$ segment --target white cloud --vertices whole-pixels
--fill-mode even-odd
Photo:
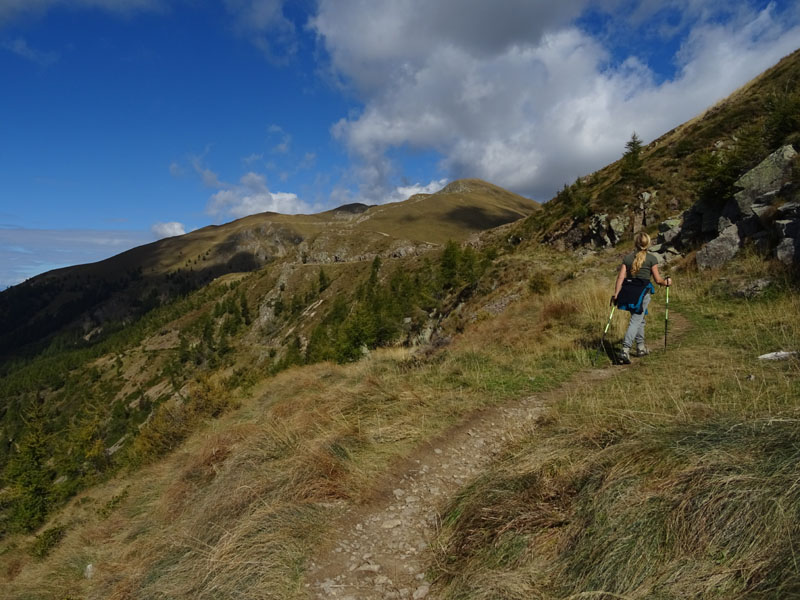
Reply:
[[[224,184],[220,181],[218,174],[204,165],[204,157],[209,151],[207,148],[203,155],[190,157],[191,166],[200,177],[206,187],[213,188],[218,188],[223,187]]]
[[[263,160],[263,154],[252,153],[248,156],[243,158],[242,162],[247,165],[251,165],[256,162]]]
[[[184,168],[178,163],[173,161],[169,166],[169,170],[171,175],[176,178],[182,177],[185,173]]]
[[[392,193],[396,165],[386,157],[393,148],[439,152],[442,166],[451,177],[480,177],[541,200],[550,198],[559,187],[618,158],[634,129],[646,141],[697,115],[796,48],[800,34],[797,11],[777,15],[772,5],[757,13],[741,5],[734,10],[709,0],[672,0],[669,9],[693,15],[690,32],[677,56],[678,72],[672,80],[661,81],[637,55],[622,61],[612,55],[606,40],[597,39],[571,23],[589,3],[579,0],[548,4],[513,0],[492,3],[452,0],[429,3],[422,0],[320,0],[319,12],[311,24],[329,52],[334,70],[349,83],[364,102],[363,111],[333,124],[332,134],[344,143],[358,164],[354,174],[360,184],[361,201],[380,202]],[[664,4],[648,0],[633,4],[606,0],[605,7],[630,11],[629,27],[659,25],[667,18],[641,24],[664,10]]]
[[[177,222],[156,222],[151,228],[152,233],[159,239],[182,235],[186,234],[184,224]]]
[[[59,57],[57,53],[37,50],[30,47],[24,38],[17,38],[17,39],[3,43],[4,48],[25,59],[35,63],[41,66],[48,66],[57,62]]]
[[[276,137],[280,140],[277,144],[273,146],[272,151],[274,153],[283,154],[287,154],[289,153],[292,140],[292,136],[281,128],[280,126],[272,124],[268,127],[268,131],[271,137]]]
[[[316,162],[316,153],[312,152],[307,152],[301,161],[298,165],[298,170],[305,170],[313,168]]]
[[[283,13],[284,0],[224,0],[225,7],[233,18],[234,30],[260,50],[267,59],[275,63],[286,63],[297,51],[297,42],[295,26]]]
[[[239,218],[249,215],[264,212],[275,212],[284,214],[311,213],[311,207],[297,197],[296,193],[270,192],[264,176],[253,172],[248,172],[240,178],[239,183],[235,185],[225,184],[224,188],[211,196],[207,208],[207,213],[215,217],[228,217]]]
[[[398,202],[403,201],[417,194],[432,194],[441,190],[449,181],[445,178],[444,179],[434,180],[425,185],[417,183],[415,184],[397,187],[386,197],[385,202]]]

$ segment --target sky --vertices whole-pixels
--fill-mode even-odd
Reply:
[[[355,201],[375,205],[438,189],[461,177],[481,178],[538,201],[547,201],[559,188],[618,159],[633,131],[646,142],[697,115],[800,46],[800,4],[795,0],[559,0],[212,0],[0,0],[0,290],[49,269],[99,260],[141,244],[259,212],[312,213]]]

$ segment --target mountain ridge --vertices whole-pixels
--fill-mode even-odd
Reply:
[[[342,211],[341,207],[311,215],[285,215],[271,212],[247,216],[223,225],[211,225],[183,235],[163,239],[132,249],[98,262],[62,268],[40,275],[0,293],[0,321],[4,335],[0,336],[0,356],[18,351],[19,347],[40,338],[38,334],[25,337],[20,330],[42,318],[38,315],[50,314],[55,329],[83,320],[83,330],[96,328],[106,312],[116,319],[126,319],[124,307],[114,298],[129,297],[126,302],[151,304],[196,289],[225,274],[236,272],[250,272],[278,260],[321,264],[370,260],[375,256],[408,255],[453,240],[462,241],[478,231],[527,216],[538,207],[536,203],[479,180],[467,180],[424,198],[373,206]],[[35,304],[25,301],[37,288],[45,288]],[[116,304],[115,310],[104,311],[103,302]],[[40,303],[44,295],[53,297],[48,303]],[[2,301],[17,295],[21,300]]]

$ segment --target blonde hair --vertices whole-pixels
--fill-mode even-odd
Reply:
[[[651,238],[647,233],[640,231],[634,236],[634,242],[637,252],[632,264],[631,272],[627,277],[635,277],[638,272],[641,268],[646,258],[647,252],[651,242]]]

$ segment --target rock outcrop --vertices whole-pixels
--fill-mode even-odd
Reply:
[[[740,190],[722,207],[707,201],[699,201],[681,215],[662,222],[659,227],[659,234],[653,250],[665,261],[701,244],[696,258],[700,270],[718,268],[733,258],[746,241],[750,241],[762,252],[773,252],[775,257],[786,265],[800,265],[800,182],[792,180],[797,153],[790,144],[775,151],[754,168],[740,177],[734,184]]]

